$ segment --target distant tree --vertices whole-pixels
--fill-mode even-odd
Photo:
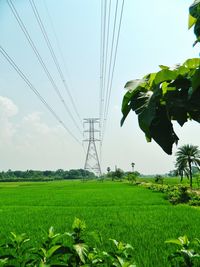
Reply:
[[[110,167],[107,167],[107,171],[108,173],[112,170],[111,169]]]
[[[48,177],[52,175],[53,173],[53,172],[49,170],[45,170],[44,172],[43,170],[43,175],[45,176],[49,176]],[[30,171],[29,170],[29,172],[30,172]]]
[[[95,174],[94,173],[87,170],[81,169],[72,169],[68,171],[68,178],[71,179],[80,179],[88,177],[89,178],[95,177]]]
[[[134,172],[134,168],[135,164],[134,162],[131,163],[132,171],[133,172]]]
[[[126,179],[131,183],[137,182],[136,181],[137,176],[136,172],[132,172],[127,174]]]
[[[179,175],[177,171],[177,169],[173,169],[175,170],[170,170],[168,174],[166,174],[170,177],[178,176]]]
[[[124,174],[124,171],[119,168],[115,168],[117,169],[113,172],[112,173],[112,180],[117,179],[121,180]]]
[[[192,175],[193,177],[192,170],[192,165],[199,166],[200,166],[200,151],[197,146],[187,144],[180,147],[176,153],[176,165],[179,166],[183,166],[186,168],[188,168],[189,172],[190,187],[192,188]]]
[[[164,178],[160,175],[156,175],[155,178],[155,182],[159,184],[163,184],[164,180]]]
[[[178,160],[175,165],[176,169],[175,172],[176,170],[176,176],[178,176],[178,174],[181,178],[180,180],[182,183],[184,175],[186,175],[186,176],[189,180],[189,170],[187,166],[188,165],[184,163],[186,162],[180,162],[182,161],[178,162]]]

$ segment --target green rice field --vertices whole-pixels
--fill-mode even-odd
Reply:
[[[85,220],[88,232],[93,231],[100,232],[104,241],[105,248],[109,248],[110,244],[109,238],[112,238],[129,243],[134,247],[134,257],[138,267],[165,267],[169,266],[167,256],[174,250],[173,246],[164,243],[165,240],[178,237],[185,234],[190,238],[200,237],[200,209],[183,205],[172,206],[168,201],[163,199],[163,194],[153,192],[147,189],[134,186],[120,182],[103,182],[60,181],[56,182],[46,182],[0,183],[0,235],[6,235],[12,231],[19,233],[25,232],[30,236],[33,242],[39,240],[42,236],[44,231],[53,225],[57,232],[70,231],[72,223],[75,217]]]

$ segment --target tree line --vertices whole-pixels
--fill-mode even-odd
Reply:
[[[9,169],[8,171],[4,171],[0,172],[0,182],[19,181],[45,181],[60,180],[69,179],[67,180],[74,179],[90,179],[95,178],[95,174],[94,173],[87,170],[81,169],[75,169],[67,170],[59,169],[55,171],[51,170],[43,170],[45,171],[37,170],[28,170],[24,171],[18,170],[14,170],[14,171]]]

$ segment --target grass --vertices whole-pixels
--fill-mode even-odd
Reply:
[[[69,231],[75,216],[85,220],[87,225],[88,231],[97,231],[101,233],[106,247],[109,248],[109,238],[114,238],[132,244],[134,248],[134,254],[138,267],[168,267],[167,257],[173,249],[169,245],[164,243],[165,240],[186,234],[189,238],[200,237],[199,220],[200,222],[200,209],[182,205],[172,206],[163,198],[163,194],[155,193],[143,188],[131,186],[120,182],[89,182],[85,183],[78,181],[58,181],[60,182],[16,183],[0,183],[0,233],[6,235],[11,231],[19,233],[25,232],[36,241],[41,238],[44,229],[47,230],[52,224],[58,232]]]
[[[180,181],[180,177],[164,177],[163,184],[174,185],[184,185],[189,187],[190,185],[189,179],[188,179],[185,177],[184,177],[182,182]],[[138,178],[138,181],[143,182],[141,181],[147,182],[151,182],[155,183],[155,177],[153,178]],[[193,182],[193,189],[195,189],[199,188],[199,184],[197,180],[197,178],[194,174],[193,180],[192,178]]]

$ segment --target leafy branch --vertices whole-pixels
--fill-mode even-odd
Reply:
[[[172,148],[174,143],[178,143],[179,138],[174,131],[172,121],[177,121],[182,126],[189,120],[193,120],[200,122],[200,58],[193,58],[185,61],[182,65],[178,65],[172,69],[167,66],[160,65],[160,70],[156,73],[152,73],[148,74],[141,79],[127,82],[125,86],[128,91],[123,98],[122,107],[123,116],[121,122],[122,126],[128,114],[132,109],[138,116],[138,122],[141,129],[145,134],[147,141],[149,142],[153,139],[158,143],[167,154],[172,154]],[[189,29],[194,25],[194,31],[197,38],[196,42],[200,42],[200,0],[197,0],[189,9],[190,13],[189,18]]]

